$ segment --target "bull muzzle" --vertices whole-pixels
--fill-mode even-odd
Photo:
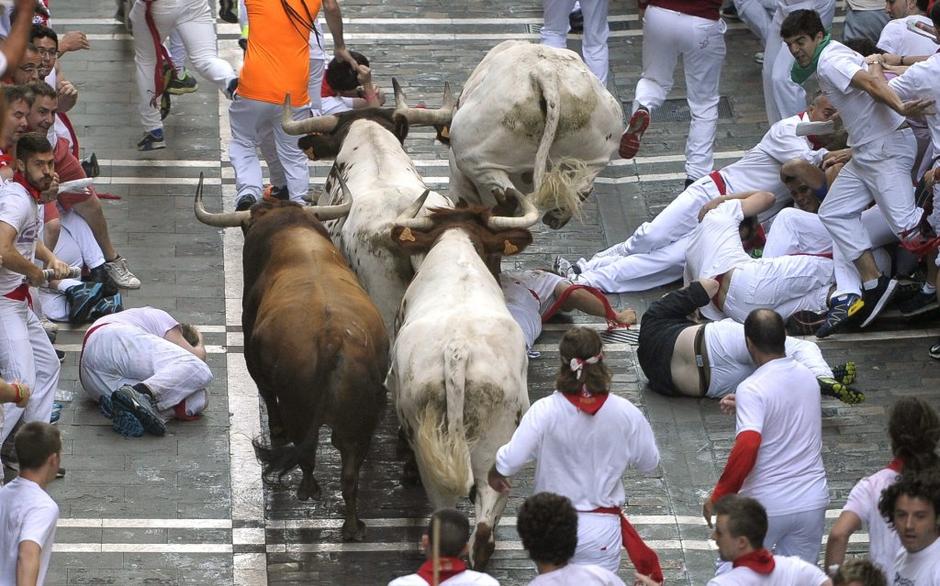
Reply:
[[[453,117],[456,101],[450,89],[449,83],[445,82],[443,99],[441,108],[437,109],[421,108],[414,108],[407,106],[406,97],[397,79],[393,78],[393,85],[395,96],[395,106],[394,115],[403,117],[408,120],[409,126],[444,126],[449,125]]]
[[[317,133],[328,133],[335,129],[340,119],[336,115],[316,116],[301,120],[293,120],[290,94],[286,94],[282,115],[282,127],[285,132],[290,135],[299,135]]]

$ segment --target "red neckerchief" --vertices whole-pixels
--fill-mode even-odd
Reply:
[[[321,97],[332,97],[337,95],[324,76],[321,86]]]
[[[7,167],[5,166],[13,167],[13,163],[14,159],[12,155],[0,151],[0,167]]]
[[[766,233],[762,224],[758,224],[753,236],[752,236],[747,240],[741,242],[745,251],[749,253],[756,248],[763,248],[766,244]]]
[[[466,570],[466,564],[458,558],[450,557],[441,557],[439,560],[439,578],[438,583],[442,582]],[[428,560],[421,565],[416,574],[430,584],[432,584],[433,576],[433,564],[432,560]]]
[[[563,397],[580,411],[592,416],[597,413],[609,397],[609,393],[603,393],[591,394],[582,384],[581,391],[574,393],[561,393]]]
[[[41,192],[30,184],[26,178],[18,171],[14,175],[13,180],[23,186],[27,192],[35,201],[40,202]]]
[[[887,468],[891,470],[896,472],[901,473],[903,468],[903,461],[899,458],[895,458],[888,464]]]
[[[775,562],[773,555],[769,550],[762,548],[736,558],[733,562],[733,567],[736,568],[741,566],[746,567],[761,575],[768,575],[774,570]]]

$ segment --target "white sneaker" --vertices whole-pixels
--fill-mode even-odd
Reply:
[[[755,62],[758,64],[763,64],[764,60],[764,52],[756,52],[753,57]]]
[[[130,289],[139,289],[141,285],[140,280],[132,273],[128,270],[126,259],[119,256],[112,261],[106,262],[104,266],[107,273],[112,280],[119,288]]]
[[[41,320],[41,324],[45,332],[51,343],[54,343],[56,339],[58,330],[58,325],[44,317]]]

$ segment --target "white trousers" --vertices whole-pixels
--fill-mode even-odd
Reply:
[[[614,255],[622,256],[640,253],[647,253],[664,247],[691,233],[698,224],[698,213],[705,204],[720,195],[718,188],[710,177],[703,177],[692,184],[681,193],[651,221],[645,222],[624,242],[613,246],[595,255],[595,257]]]
[[[591,564],[600,566],[612,572],[617,572],[620,566],[621,552],[623,548],[619,516],[603,513],[592,513],[578,512],[578,539],[576,551],[570,562],[577,564]]]
[[[105,263],[103,253],[86,221],[77,212],[60,210],[60,227],[59,236],[54,248],[55,256],[71,266],[86,266],[90,268],[95,268]],[[43,288],[39,294],[41,307],[45,316],[54,321],[68,321],[69,309],[64,293]],[[68,279],[70,286],[81,282]]]
[[[600,81],[602,85],[606,85],[609,66],[609,52],[607,43],[609,33],[608,20],[608,0],[582,0],[580,3],[583,16],[583,28],[582,51],[584,62]],[[558,48],[566,48],[569,28],[569,16],[575,4],[575,0],[543,0],[543,27],[541,31],[541,44]]]
[[[236,198],[249,194],[260,200],[263,185],[262,170],[257,151],[259,146],[268,164],[272,185],[288,187],[291,201],[302,202],[309,189],[310,177],[307,158],[297,145],[299,137],[286,134],[281,127],[282,105],[254,100],[236,95],[229,109],[232,138],[229,147],[230,159],[235,170],[236,180]],[[294,120],[307,118],[310,111],[308,107],[291,109]]]
[[[165,417],[171,416],[173,407],[184,400],[188,415],[196,415],[205,408],[208,398],[206,390],[213,377],[208,365],[191,353],[165,339],[124,324],[112,323],[99,328],[88,339],[82,354],[80,368],[80,378],[83,388],[90,398],[96,402],[104,395],[108,396],[123,385],[145,384],[152,392],[157,401],[157,407]]]
[[[677,60],[682,56],[685,75],[687,100],[692,116],[685,152],[687,161],[685,167],[687,176],[696,180],[713,170],[713,150],[718,118],[719,81],[726,51],[724,37],[726,26],[723,20],[714,21],[650,5],[645,12],[643,30],[642,76],[636,86],[633,111],[643,105],[652,111],[663,103],[672,87]]]
[[[0,421],[0,445],[4,442],[21,417],[25,422],[40,421],[48,423],[51,417],[53,401],[59,378],[60,366],[56,353],[37,316],[25,301],[13,300],[0,296],[0,372],[7,382],[17,381],[26,384],[32,393],[24,410],[13,403],[3,403]]]
[[[586,284],[608,293],[623,293],[647,290],[673,282],[682,278],[689,237],[683,238],[647,253],[635,253],[624,256],[616,255],[596,256],[589,260],[582,260],[577,263],[583,272],[573,281],[578,284]]]
[[[711,398],[720,398],[727,394],[735,392],[738,385],[755,371],[757,367],[752,360],[746,346],[743,324],[730,319],[725,319],[720,321],[707,323],[705,327],[705,344],[710,366],[710,384],[705,395]],[[787,336],[785,346],[787,355],[808,368],[818,377],[831,377],[833,373],[823,357],[818,345],[812,342]]]
[[[914,188],[909,177],[915,154],[915,142],[911,129],[902,129],[882,138],[853,149],[853,157],[838,175],[819,209],[819,215],[835,243],[834,257],[839,254],[849,261],[857,260],[864,251],[871,249],[873,244],[862,222],[862,213],[874,198],[893,233],[900,236],[904,232],[915,229],[919,222],[922,211],[915,206],[913,196]]]
[[[804,89],[789,78],[794,60],[780,36],[780,28],[787,15],[798,9],[810,9],[818,12],[827,31],[831,28],[835,7],[835,0],[778,0],[778,6],[771,23],[765,43],[762,73],[765,104],[769,124],[773,124],[783,118],[798,114],[806,109],[807,103]]]
[[[187,55],[185,45],[178,30],[174,29],[170,34],[167,44],[167,49],[174,64],[175,69],[178,74],[182,74],[185,69]]]
[[[812,256],[786,256],[775,258],[758,260],[738,266],[732,274],[723,308],[724,314],[742,324],[753,309],[768,308],[775,310],[785,320],[798,311],[824,312],[827,308],[827,297],[833,277],[833,261],[827,258]]]
[[[814,566],[817,564],[821,541],[825,525],[825,517],[826,507],[786,515],[768,516],[768,529],[764,541],[764,546],[773,551],[775,555],[788,556],[796,556]]]
[[[152,15],[162,41],[174,30],[178,31],[193,68],[204,78],[216,84],[220,90],[225,90],[229,82],[237,76],[229,63],[218,56],[214,21],[207,2],[203,0],[162,0],[151,4]],[[162,128],[159,109],[150,105],[155,92],[154,81],[154,69],[156,61],[155,47],[146,20],[146,2],[136,2],[130,14],[130,19],[133,24],[135,56],[139,97],[139,115],[145,130],[149,131]]]
[[[770,30],[773,15],[776,9],[776,0],[735,0],[734,4],[741,19],[762,43],[765,43]]]

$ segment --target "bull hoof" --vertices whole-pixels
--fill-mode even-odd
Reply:
[[[471,559],[474,570],[483,571],[486,567],[495,549],[495,538],[491,528],[483,523],[478,523],[473,540],[471,555]]]
[[[363,521],[356,519],[354,524],[352,524],[348,521],[345,522],[342,529],[342,537],[345,542],[361,542],[364,540],[366,531],[366,526]]]
[[[312,499],[317,500],[321,497],[321,488],[315,479],[312,478],[308,479],[303,479],[297,492],[297,499],[303,501]]]

